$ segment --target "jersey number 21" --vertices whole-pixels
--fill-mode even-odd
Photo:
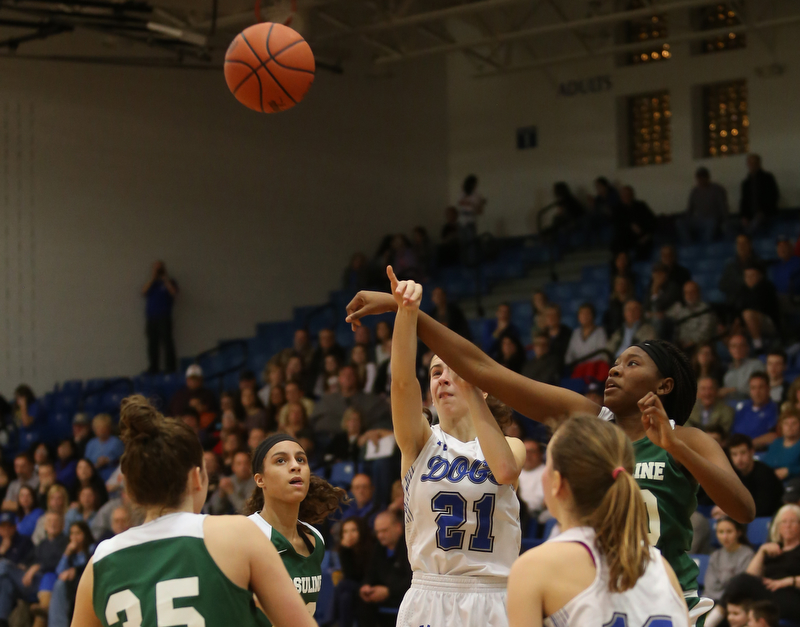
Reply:
[[[459,492],[439,492],[431,500],[432,511],[438,514],[435,519],[437,527],[436,538],[438,548],[445,551],[462,549],[465,537],[465,531],[460,528],[466,523],[468,502]],[[477,516],[477,523],[475,532],[469,538],[469,549],[481,552],[492,552],[494,541],[492,533],[493,519],[495,507],[495,494],[487,493],[473,503],[472,510]]]

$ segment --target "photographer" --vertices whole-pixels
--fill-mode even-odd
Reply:
[[[178,292],[178,285],[167,273],[166,267],[163,261],[156,261],[153,265],[153,273],[147,284],[143,287],[142,292],[146,299],[146,331],[148,343],[148,373],[159,373],[160,350],[163,344],[165,354],[165,371],[170,372],[176,371],[176,358],[172,330],[172,310],[174,298]]]

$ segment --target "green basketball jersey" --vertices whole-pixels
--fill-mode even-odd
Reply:
[[[689,555],[693,536],[691,517],[697,506],[696,494],[699,484],[691,477],[686,475],[672,456],[645,437],[633,443],[636,463],[635,476],[647,508],[649,527],[649,538],[652,545],[656,546],[671,565],[684,591],[697,590],[698,567]]]
[[[188,513],[175,513],[133,528],[100,544],[95,552],[93,565],[94,573],[93,603],[95,612],[104,627],[155,627],[160,624],[190,627],[263,627],[268,624],[263,613],[256,608],[251,592],[234,584],[218,567],[205,546],[203,527],[205,516]]]
[[[261,517],[260,512],[256,512],[248,517],[261,529],[274,545],[278,552],[297,590],[303,599],[310,614],[314,615],[322,581],[322,563],[325,553],[324,541],[319,531],[307,523],[299,522],[310,530],[315,538],[314,549],[309,556],[300,555],[288,540]]]

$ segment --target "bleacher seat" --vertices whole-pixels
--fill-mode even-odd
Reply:
[[[528,521],[524,530],[523,531],[523,538],[537,538],[539,529],[539,524],[536,518],[531,517]]]
[[[542,534],[542,540],[545,541],[549,538],[551,533],[557,522],[556,518],[551,518],[544,524]]]
[[[697,578],[697,582],[700,587],[704,586],[704,580],[710,557],[709,555],[701,554],[692,554],[690,556],[699,567],[699,572]]]
[[[586,389],[586,383],[583,379],[573,378],[563,378],[560,383],[560,387],[562,387],[578,393],[580,394],[584,394]]]
[[[47,420],[47,428],[45,434],[45,439],[48,444],[56,444],[62,440],[72,438],[72,422],[73,414],[69,412],[53,412],[48,415]]]
[[[83,390],[83,380],[70,380],[62,383],[60,387],[60,392],[62,393],[79,396]]]
[[[94,417],[97,413],[103,413],[102,404],[103,395],[99,394],[92,394],[92,395],[85,397],[82,402],[82,410],[88,414],[90,419]]]
[[[59,412],[74,413],[78,408],[80,402],[80,398],[79,396],[62,393],[53,397],[52,406],[52,411]]]
[[[105,413],[111,414],[113,416],[117,415],[120,410],[120,404],[124,398],[126,398],[128,394],[121,392],[109,392],[102,395],[101,406],[101,410]]]
[[[348,489],[356,472],[355,464],[351,462],[340,462],[332,465],[330,476],[328,480],[334,486]]]
[[[770,517],[761,517],[753,520],[747,527],[747,537],[750,543],[755,547],[757,547],[767,542],[769,538],[769,530],[771,519]]]

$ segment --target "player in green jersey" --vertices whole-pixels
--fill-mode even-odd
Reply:
[[[195,433],[181,421],[161,416],[143,396],[132,396],[122,401],[120,427],[125,450],[120,463],[132,501],[145,510],[145,523],[100,544],[85,570],[78,589],[72,627],[154,627],[158,625],[201,627],[261,627],[267,622],[253,601],[253,591],[274,623],[282,627],[315,627],[275,548],[251,522],[240,516],[207,517],[199,514],[207,496],[208,478],[204,465],[202,448]]]
[[[322,536],[310,523],[322,523],[338,509],[340,504],[348,496],[344,490],[332,486],[310,472],[306,452],[297,440],[285,434],[276,434],[262,441],[253,453],[252,466],[256,487],[245,508],[245,513],[275,546],[298,592],[306,604],[309,614],[313,616],[322,581],[321,565],[326,550]]]
[[[614,421],[632,440],[637,457],[635,475],[642,488],[650,519],[650,537],[670,562],[685,592],[693,621],[711,609],[697,597],[696,569],[685,554],[690,547],[692,532],[690,517],[696,506],[695,496],[698,483],[721,509],[737,521],[745,523],[754,519],[755,507],[752,497],[733,470],[723,450],[711,437],[698,429],[682,426],[688,418],[696,399],[696,382],[688,360],[675,345],[658,340],[627,348],[610,370],[602,408],[576,392],[531,380],[500,365],[471,343],[424,314],[419,314],[418,335],[422,341],[464,379],[497,398],[523,415],[538,421],[586,413]],[[395,300],[390,294],[362,291],[349,303],[347,321],[356,326],[363,316],[395,311]]]

